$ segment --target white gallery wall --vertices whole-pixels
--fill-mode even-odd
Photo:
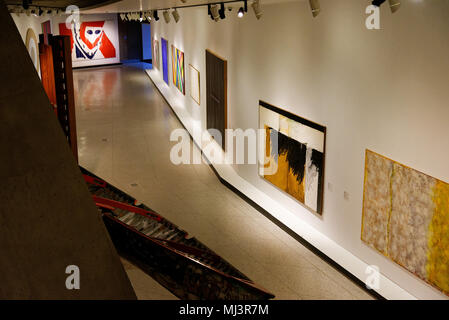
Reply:
[[[80,15],[80,22],[97,21],[110,21],[111,27],[107,30],[106,34],[113,44],[117,55],[114,58],[85,60],[75,60],[71,63],[73,67],[84,67],[120,63],[120,50],[119,46],[118,23],[116,14],[84,14]],[[59,35],[59,23],[65,23],[68,16],[63,14],[59,16],[47,16],[41,17],[33,15],[28,16],[23,13],[19,15],[13,13],[11,15],[21,35],[24,42],[25,42],[28,28],[32,28],[37,38],[42,34],[42,28],[41,24],[49,20],[51,21],[51,30],[53,35]]]
[[[449,0],[420,1],[416,0],[403,0],[401,9],[393,15],[386,4],[381,7],[381,30],[369,30],[365,28],[366,8],[371,1],[351,0],[321,0],[322,13],[316,18],[312,17],[307,1],[292,1],[266,5],[262,0],[263,17],[258,21],[250,10],[241,20],[236,17],[238,6],[222,21],[216,23],[207,16],[207,8],[181,9],[181,22],[166,24],[162,19],[152,23],[152,35],[156,39],[163,37],[185,53],[186,95],[181,94],[171,81],[171,56],[169,60],[170,87],[161,84],[162,92],[189,129],[198,126],[206,130],[206,83],[205,50],[209,49],[228,61],[228,128],[258,129],[258,101],[262,100],[327,127],[325,170],[324,206],[322,218],[312,213],[295,200],[260,177],[256,165],[236,165],[234,169],[238,176],[249,183],[242,191],[260,203],[273,203],[271,213],[307,239],[308,235],[300,233],[299,225],[304,224],[315,232],[330,245],[319,248],[364,281],[364,273],[360,266],[376,265],[380,270],[390,287],[396,284],[414,297],[421,299],[443,299],[447,297],[399,266],[367,246],[360,240],[362,211],[365,149],[369,149],[444,181],[449,182],[449,124]],[[190,96],[189,63],[201,72],[201,106],[197,104]],[[160,72],[154,69],[150,74],[159,85]],[[382,288],[378,291],[388,297],[388,289]],[[409,296],[405,293],[389,296],[400,298]],[[284,212],[290,212],[293,217],[283,217]],[[363,261],[358,267],[350,261]]]
[[[11,18],[12,17],[23,40],[24,44],[26,44],[26,38],[28,29],[31,28],[36,36],[38,41],[39,36],[42,32],[42,28],[41,24],[49,19],[44,17],[39,17],[32,15],[28,16],[25,14],[16,15],[18,14],[11,14]],[[40,77],[40,67],[38,73]]]

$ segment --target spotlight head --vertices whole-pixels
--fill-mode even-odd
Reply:
[[[158,11],[156,10],[154,10],[153,15],[153,16],[155,20],[155,21],[159,21],[159,19],[160,19],[158,15]]]
[[[170,17],[169,12],[170,11],[166,10],[164,11],[163,12],[163,16],[166,23],[169,23],[170,21]]]
[[[243,7],[240,7],[240,8],[237,15],[238,15],[239,18],[242,18],[244,15],[244,11]]]
[[[320,8],[320,4],[319,0],[309,0],[309,2],[313,17],[317,17],[319,14],[321,10]]]
[[[25,10],[28,10],[29,8],[29,4],[32,2],[28,0],[23,0],[23,5],[22,5]]]
[[[379,7],[381,6],[379,5],[381,5],[387,0],[373,0],[372,3],[372,5]]]
[[[224,3],[221,3],[220,7],[219,12],[220,19],[224,19],[226,18],[225,11],[225,7]]]
[[[262,16],[263,14],[260,8],[260,4],[259,0],[254,0],[252,4],[253,10],[257,19],[259,20]]]
[[[220,18],[219,9],[218,5],[214,4],[212,5],[211,5],[210,9],[212,18],[217,22],[219,19]]]
[[[177,24],[180,18],[179,12],[178,12],[176,8],[172,11],[173,18]]]
[[[399,10],[400,6],[401,6],[401,2],[398,0],[389,0],[390,8],[391,12],[394,13]]]

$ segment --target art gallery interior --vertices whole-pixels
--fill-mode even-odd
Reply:
[[[0,190],[0,299],[133,299],[168,300],[185,299],[374,300],[447,300],[449,295],[449,87],[449,0],[268,0],[218,1],[214,0],[30,1],[0,0],[1,47],[0,126],[0,175],[3,181]]]

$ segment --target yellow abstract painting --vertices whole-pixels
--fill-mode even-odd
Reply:
[[[362,230],[362,240],[392,260],[449,296],[449,184],[429,176],[371,151],[367,149],[365,163],[365,173]]]

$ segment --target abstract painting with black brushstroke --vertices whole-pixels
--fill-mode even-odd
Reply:
[[[316,213],[322,214],[323,204],[324,161],[326,128],[320,125],[261,101],[259,101],[259,128],[265,130],[265,136],[260,145],[264,159],[264,163],[259,170],[261,176],[274,185],[287,193]]]

